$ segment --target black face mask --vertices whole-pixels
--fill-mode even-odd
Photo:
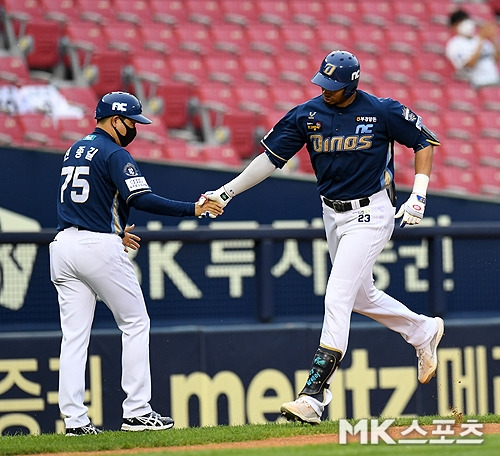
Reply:
[[[126,134],[124,135],[120,134],[119,132],[113,124],[112,126],[119,139],[121,147],[125,147],[128,145],[133,141],[137,134],[137,131],[135,127],[129,127],[124,121],[121,117],[119,117],[123,125],[125,126],[126,130]]]

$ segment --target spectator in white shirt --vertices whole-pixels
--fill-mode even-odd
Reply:
[[[474,20],[472,20],[467,12],[463,10],[457,10],[450,15],[449,22],[455,34],[446,44],[446,55],[453,65],[459,77],[464,78],[470,82],[472,86],[478,88],[482,86],[500,84],[500,74],[497,62],[500,56],[500,51],[497,41],[497,28],[495,23],[486,23],[479,27]]]

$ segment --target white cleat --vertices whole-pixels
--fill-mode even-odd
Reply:
[[[421,349],[417,349],[418,367],[418,381],[426,385],[434,376],[435,378],[438,363],[437,352],[437,348],[444,333],[444,322],[440,317],[435,317],[437,324],[437,328],[436,332],[428,345]]]
[[[295,421],[300,421],[305,423],[314,424],[318,424],[322,422],[318,414],[310,404],[305,397],[301,397],[291,402],[284,403],[281,407],[281,412],[288,420]]]

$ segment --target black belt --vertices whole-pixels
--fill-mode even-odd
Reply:
[[[341,213],[349,211],[355,209],[351,201],[331,200],[324,197],[323,196],[323,200],[326,205],[331,208],[336,212]],[[359,200],[358,199],[359,207],[364,207],[369,205],[370,201],[369,197],[366,197]]]

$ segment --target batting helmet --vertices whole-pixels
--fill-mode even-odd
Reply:
[[[142,103],[133,95],[126,92],[110,92],[102,97],[99,101],[97,105],[94,118],[99,120],[108,117],[116,115],[131,119],[142,124],[150,124],[153,122],[142,114]]]
[[[354,94],[357,89],[360,75],[360,66],[359,62],[355,56],[349,52],[340,50],[336,50],[327,55],[322,62],[319,70],[310,81],[326,90],[336,91],[344,88],[344,96],[347,98]]]

